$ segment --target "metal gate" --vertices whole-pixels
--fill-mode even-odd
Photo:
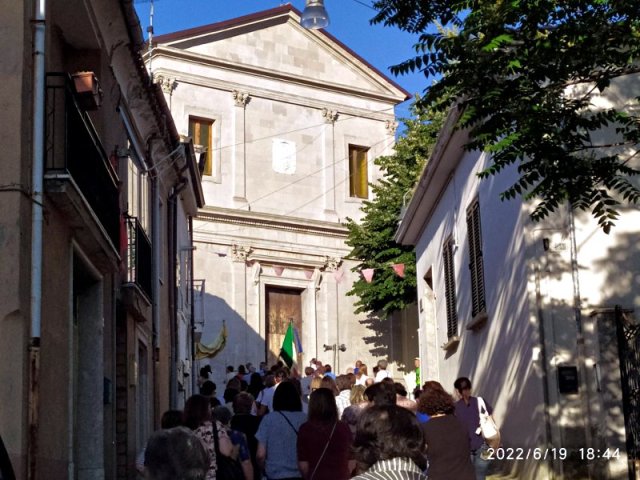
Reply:
[[[629,479],[634,480],[640,476],[640,324],[634,322],[629,311],[623,310],[620,306],[616,306],[615,311],[617,337],[621,376],[621,384],[623,396],[623,405],[626,435],[626,446],[629,463]]]

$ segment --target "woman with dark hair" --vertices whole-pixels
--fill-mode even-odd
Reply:
[[[244,476],[244,480],[254,480],[254,471],[247,438],[243,432],[230,428],[230,422],[233,414],[230,409],[225,406],[218,406],[213,409],[213,415],[217,421],[224,425],[234,448],[232,457],[238,460]]]
[[[148,440],[144,457],[145,472],[145,478],[149,480],[202,480],[206,478],[209,459],[206,451],[201,441],[192,431],[184,427],[177,427],[156,432]],[[6,476],[6,480],[13,477]],[[0,475],[4,479],[5,477]]]
[[[364,410],[360,415],[353,447],[354,456],[361,474],[353,480],[425,480],[428,478],[422,472],[425,466],[424,447],[424,439],[415,415],[403,408],[395,405],[373,405]]]
[[[477,480],[484,480],[491,461],[487,452],[490,447],[481,434],[480,429],[480,408],[485,409],[487,414],[492,415],[493,411],[492,407],[486,400],[482,399],[483,408],[480,403],[480,397],[472,396],[472,385],[470,379],[466,377],[459,377],[454,383],[454,387],[460,399],[455,404],[455,415],[461,422],[467,433],[470,451],[470,459],[474,467]],[[496,443],[490,442],[492,447],[497,448],[499,445],[499,438]]]
[[[454,479],[461,480],[475,480],[475,473],[470,460],[469,441],[463,425],[454,414],[455,410],[453,399],[446,391],[438,388],[426,388],[418,400],[418,409],[430,416],[429,421],[421,425],[427,447],[427,456],[429,465],[428,474],[430,480]]]
[[[350,478],[350,474],[355,466],[355,462],[350,462],[350,448],[352,441],[351,431],[346,423],[338,419],[338,412],[334,395],[329,389],[320,388],[310,393],[308,420],[300,428],[297,441],[298,461],[300,471],[305,480],[346,480]]]
[[[264,416],[256,434],[258,445],[256,457],[259,465],[263,468],[269,480],[282,479],[302,479],[298,465],[297,450],[297,435],[300,427],[306,419],[306,415],[302,411],[302,404],[300,396],[295,386],[290,382],[285,380],[279,384],[274,393],[273,400],[273,411]]]
[[[222,455],[229,456],[233,453],[233,446],[223,425],[218,421],[213,422],[210,399],[202,395],[193,395],[186,401],[183,413],[184,425],[192,430],[202,441],[209,456],[209,468],[207,471],[206,480],[216,480],[217,463],[214,436],[215,434],[218,438],[219,450]]]
[[[394,386],[384,382],[379,382],[367,387],[364,392],[364,396],[367,401],[377,406],[392,405],[396,405],[396,395]]]
[[[416,415],[420,423],[425,423],[430,420],[430,415],[425,412],[424,407],[419,406],[421,405],[419,401],[420,396],[429,390],[436,389],[441,391],[445,391],[441,384],[436,381],[426,381],[423,385],[422,389],[416,397],[417,403],[417,410]]]
[[[231,428],[239,431],[245,434],[248,442],[254,473],[254,480],[260,480],[262,476],[256,460],[257,445],[257,441],[255,437],[260,423],[261,417],[251,414],[254,404],[254,399],[250,393],[246,392],[240,392],[235,398],[233,404],[234,410],[234,414],[231,420]]]
[[[199,369],[199,376],[197,382],[198,387],[201,387],[203,383],[210,380],[210,375],[212,372],[211,366],[208,364]]]
[[[251,375],[247,391],[254,397],[254,399],[258,397],[258,395],[265,387],[263,382],[263,378],[258,374],[253,374],[255,375]]]

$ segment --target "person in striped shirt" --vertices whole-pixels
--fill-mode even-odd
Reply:
[[[423,435],[415,415],[408,410],[393,404],[371,406],[362,412],[358,421],[353,447],[354,456],[358,466],[358,475],[351,480],[426,480],[427,476],[423,473],[426,466]]]

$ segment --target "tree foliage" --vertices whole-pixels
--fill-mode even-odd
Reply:
[[[614,223],[620,206],[638,203],[640,191],[631,179],[640,172],[631,166],[630,159],[637,154],[640,135],[637,98],[631,98],[624,110],[619,105],[594,102],[598,96],[619,97],[638,95],[638,90],[620,93],[613,81],[640,72],[640,2],[626,0],[376,0],[373,4],[379,13],[371,20],[419,34],[416,56],[392,68],[396,74],[419,70],[427,76],[438,80],[426,90],[422,102],[445,112],[453,106],[461,110],[457,128],[469,129],[470,135],[466,149],[479,149],[492,153],[492,164],[480,174],[482,178],[496,174],[510,164],[518,165],[519,179],[502,194],[503,200],[520,196],[538,201],[531,217],[539,221],[568,200],[574,208],[591,211],[606,233]],[[454,31],[437,28],[433,25],[441,25]]]
[[[356,312],[380,312],[386,315],[401,309],[416,300],[415,254],[413,248],[397,244],[394,240],[403,204],[408,201],[409,196],[430,153],[443,120],[444,114],[414,110],[415,118],[404,121],[406,129],[403,135],[397,141],[394,155],[375,158],[374,162],[381,170],[384,175],[380,182],[370,185],[374,198],[363,202],[364,217],[361,222],[357,222],[347,218],[349,233],[347,244],[353,249],[348,257],[361,261],[352,271],[359,271],[366,268],[374,268],[375,272],[372,282],[368,283],[362,278],[355,282],[352,289],[348,294],[358,296]],[[390,265],[400,263],[405,264],[405,275],[403,279],[395,274]]]

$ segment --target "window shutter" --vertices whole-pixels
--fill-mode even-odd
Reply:
[[[479,202],[476,200],[467,211],[467,225],[468,235],[469,257],[470,261],[469,266],[471,278],[472,315],[473,317],[482,312],[486,312],[486,301],[484,279],[484,270],[482,248],[482,243]]]
[[[213,156],[212,141],[213,121],[189,117],[189,136],[191,136],[195,145],[200,145],[206,149],[206,160],[203,173],[205,175],[211,176],[213,169]]]
[[[362,198],[368,198],[368,148],[353,145],[349,145],[349,194],[351,197]]]
[[[458,321],[456,307],[456,296],[455,279],[453,255],[453,243],[452,239],[448,239],[444,245],[443,252],[444,268],[445,290],[446,303],[447,321],[447,334],[448,338],[452,338],[458,334]]]

